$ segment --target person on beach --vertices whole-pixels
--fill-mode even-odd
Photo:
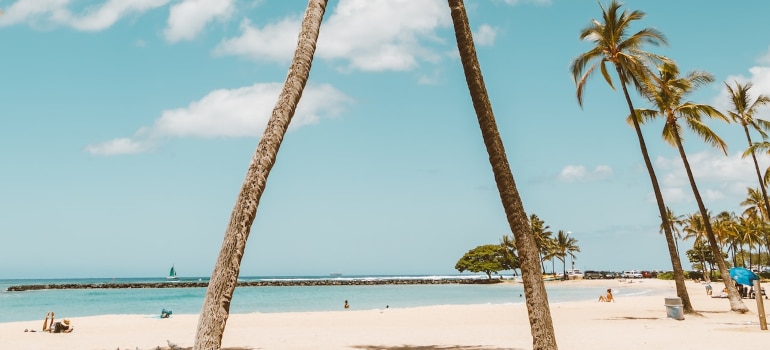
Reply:
[[[69,333],[73,331],[75,327],[71,325],[69,319],[64,319],[60,322],[55,322],[51,327],[50,333]]]
[[[69,319],[64,319],[60,322],[54,322],[54,312],[47,312],[44,322],[43,327],[43,332],[58,333],[69,333],[74,330],[74,326],[72,326]]]
[[[345,300],[344,304],[344,308],[347,309],[351,308],[350,307],[349,302],[348,304],[348,300]]]
[[[162,309],[160,316],[160,318],[169,318],[172,313],[172,311],[170,310]]]
[[[600,302],[614,302],[614,300],[611,289],[607,289],[607,293],[606,296],[601,294],[598,300]]]
[[[707,282],[705,286],[706,292],[708,296],[712,296],[712,286]]]

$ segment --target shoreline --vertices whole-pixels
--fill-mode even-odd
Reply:
[[[230,314],[222,344],[223,348],[260,349],[407,349],[420,346],[424,349],[456,348],[483,350],[532,349],[532,342],[526,308],[523,303],[504,304],[451,305],[365,310]],[[684,321],[668,318],[663,298],[675,295],[673,281],[646,280],[629,283],[612,280],[578,281],[559,282],[580,287],[596,288],[597,296],[606,288],[628,290],[611,303],[592,301],[573,301],[552,303],[550,307],[559,349],[595,350],[622,347],[626,350],[661,348],[694,349],[750,346],[770,341],[770,332],[759,330],[756,300],[743,299],[750,312],[742,315],[730,312],[728,300],[708,297],[702,284],[691,281],[687,282],[688,291],[694,307],[701,316],[685,315]],[[198,314],[175,314],[167,319],[146,315],[108,315],[71,318],[76,331],[69,334],[51,334],[39,332],[24,332],[24,329],[40,329],[43,320],[35,321],[0,323],[0,336],[5,347],[16,349],[145,349],[168,348],[167,339],[184,348],[193,346]],[[634,295],[634,290],[651,290],[656,291],[648,295]]]

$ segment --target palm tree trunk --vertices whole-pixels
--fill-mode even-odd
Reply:
[[[676,245],[674,239],[663,198],[655,172],[649,156],[641,129],[637,119],[634,107],[627,89],[624,76],[619,65],[615,65],[616,71],[619,77],[624,95],[631,114],[635,131],[637,135],[643,157],[653,188],[663,227],[673,271],[677,295],[681,300],[683,304],[683,311],[687,314],[697,313],[692,306],[687,290],[684,279],[684,275],[680,259],[676,249]]]
[[[515,239],[521,262],[522,277],[534,350],[557,349],[557,345],[545,287],[540,271],[539,250],[535,242],[523,204],[519,196],[496,123],[479,64],[463,0],[448,0],[459,52],[469,90],[500,196],[508,222]]]
[[[680,137],[676,131],[674,137],[692,189],[702,217],[710,245],[724,282],[728,292],[728,298],[730,303],[731,311],[742,313],[748,312],[748,309],[742,300],[737,290],[729,277],[730,276],[718,245],[710,223],[710,218],[698,190],[688,161]]]
[[[282,140],[289,125],[308,79],[321,23],[328,0],[309,0],[299,36],[296,50],[283,88],[261,139],[252,158],[226,230],[223,243],[211,277],[198,323],[194,346],[194,350],[208,350],[219,349],[229,313],[230,304],[239,274],[241,261],[249,233],[256,214],[261,196],[265,189],[268,176],[275,162]]]

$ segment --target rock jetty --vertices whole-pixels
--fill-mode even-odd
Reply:
[[[240,281],[236,286],[241,287],[291,286],[321,286],[388,285],[431,284],[481,284],[500,283],[501,279],[481,279],[475,278],[447,279],[424,278],[426,279],[342,279],[270,280]],[[40,284],[9,286],[7,292],[14,292],[55,289],[118,289],[141,288],[186,288],[207,287],[209,282],[195,281],[190,282],[181,281],[177,282],[148,282],[126,283],[73,283],[51,284]]]

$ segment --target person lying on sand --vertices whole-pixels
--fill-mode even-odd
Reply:
[[[600,302],[614,302],[614,300],[611,289],[607,289],[607,293],[606,296],[601,294],[598,300]]]
[[[54,313],[49,311],[46,315],[43,326],[43,331],[53,333],[69,333],[74,330],[74,326],[72,326],[69,319],[64,319],[60,322],[54,322]]]

